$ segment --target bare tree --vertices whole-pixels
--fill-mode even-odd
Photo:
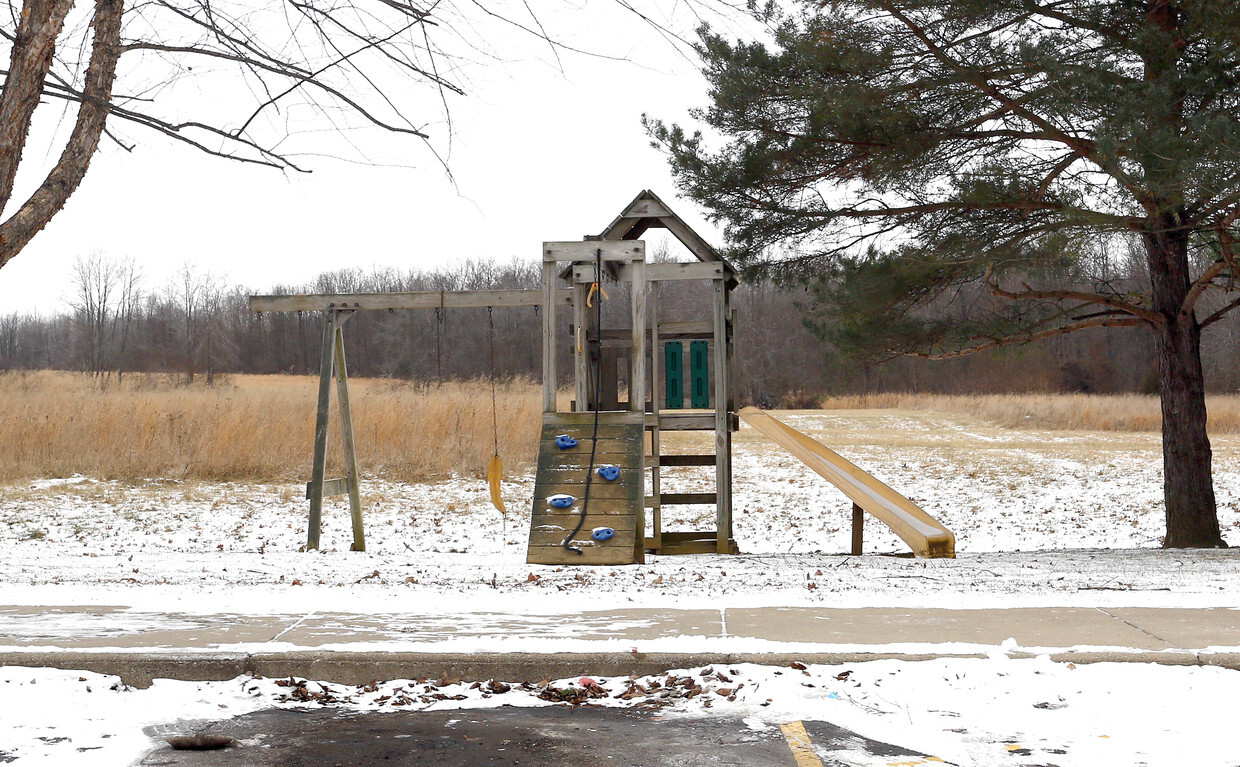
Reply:
[[[97,250],[88,256],[76,258],[73,269],[74,293],[70,303],[74,313],[81,369],[97,376],[104,374],[108,332],[112,325],[115,295],[120,277],[113,265]]]
[[[9,0],[8,13],[0,17],[0,57],[7,45],[9,63],[0,97],[0,268],[10,260],[63,208],[80,184],[103,137],[130,151],[141,136],[155,134],[215,156],[291,171],[306,171],[310,156],[335,153],[368,163],[370,149],[385,135],[422,142],[438,162],[449,145],[451,99],[464,95],[465,62],[495,60],[514,45],[511,34],[548,47],[557,61],[561,51],[573,51],[543,21],[558,9],[544,3],[537,14],[526,2],[477,3],[466,0],[87,0]],[[73,125],[57,161],[47,170],[25,153],[34,114],[41,105],[66,108],[62,123]],[[646,22],[674,46],[684,41],[658,22],[657,9],[641,10],[627,0],[615,0],[616,5]],[[18,169],[46,177],[25,201],[12,200]],[[699,12],[732,13],[731,0],[694,0]],[[494,45],[499,34],[509,35],[503,47]],[[556,0],[565,8],[581,10],[568,0]]]
[[[115,347],[115,351],[113,365],[116,371],[118,384],[121,383],[127,362],[127,353],[130,343],[133,324],[139,312],[143,296],[142,273],[135,260],[131,256],[121,261],[118,266],[118,285],[119,293],[112,323],[111,333]]]

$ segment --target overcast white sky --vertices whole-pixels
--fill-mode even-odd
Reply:
[[[456,187],[420,141],[385,142],[377,153],[415,168],[358,165],[330,159],[313,161],[313,174],[289,174],[208,157],[157,136],[130,132],[142,143],[130,154],[107,142],[94,159],[85,181],[63,210],[27,249],[0,270],[0,314],[29,311],[56,312],[63,308],[74,258],[96,251],[115,257],[132,256],[142,268],[148,289],[157,288],[185,262],[261,292],[275,284],[303,282],[326,270],[352,266],[431,267],[466,258],[536,258],[543,240],[577,239],[600,231],[640,189],[651,188],[706,237],[718,244],[720,237],[691,203],[678,198],[663,156],[650,146],[639,121],[642,113],[683,122],[689,107],[705,104],[705,84],[693,63],[680,55],[649,26],[609,2],[564,23],[577,47],[629,57],[629,62],[566,54],[562,73],[546,61],[546,49],[512,37],[507,64],[478,65],[470,70],[469,96],[452,101],[454,133],[449,160]],[[60,152],[43,131],[27,151],[50,162]],[[693,18],[682,17],[681,31],[691,36]],[[438,124],[431,127],[441,138],[448,129]],[[505,56],[503,39],[496,41],[496,53]]]

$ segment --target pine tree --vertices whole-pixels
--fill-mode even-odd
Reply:
[[[648,131],[667,152],[681,189],[723,221],[739,262],[755,269],[776,260],[781,271],[810,283],[817,299],[812,322],[842,347],[877,354],[956,355],[1088,328],[1140,326],[1154,333],[1162,404],[1167,547],[1220,547],[1200,353],[1201,331],[1239,305],[1233,243],[1240,206],[1240,4],[1225,0],[860,0],[803,3],[795,15],[768,13],[765,40],[734,42],[704,27],[698,48],[709,85],[709,106],[694,114],[708,127],[706,135],[650,119]],[[1100,278],[1096,266],[1118,247],[1143,253],[1141,282]]]

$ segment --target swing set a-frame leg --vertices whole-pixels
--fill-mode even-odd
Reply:
[[[348,384],[348,378],[344,346],[344,339],[342,323],[337,323],[335,332],[336,374],[338,397],[338,404],[342,427],[342,441],[345,455],[346,483],[351,513],[353,536],[352,551],[364,551],[365,547],[360,499],[360,492]]]
[[[347,369],[344,351],[343,323],[352,315],[351,311],[327,311],[323,339],[317,406],[312,476],[306,490],[310,505],[306,549],[319,549],[323,500],[326,495],[348,492],[353,530],[352,551],[365,551],[360,499],[360,492],[349,398]],[[336,380],[345,459],[346,477],[342,480],[325,480],[331,384],[333,376]]]

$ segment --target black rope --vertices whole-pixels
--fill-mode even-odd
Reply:
[[[593,410],[594,414],[589,466],[587,470],[584,494],[580,515],[575,529],[565,539],[562,544],[562,548],[580,555],[584,554],[582,549],[569,545],[584,525],[587,514],[596,455],[599,414],[601,403],[601,358],[602,354],[601,331],[601,309],[602,305],[601,274],[601,248],[596,250],[596,285],[599,285],[598,294],[595,298],[596,320],[595,337],[597,353],[595,357]],[[589,347],[587,339],[587,351]]]
[[[444,322],[444,316],[442,307],[435,307],[435,340],[436,344],[435,348],[436,368],[436,383],[442,383],[441,355],[441,338]]]
[[[488,307],[488,313],[489,366],[490,370],[493,425],[494,454],[498,456],[498,437],[496,391],[496,383],[495,356],[493,311],[492,307]]]

